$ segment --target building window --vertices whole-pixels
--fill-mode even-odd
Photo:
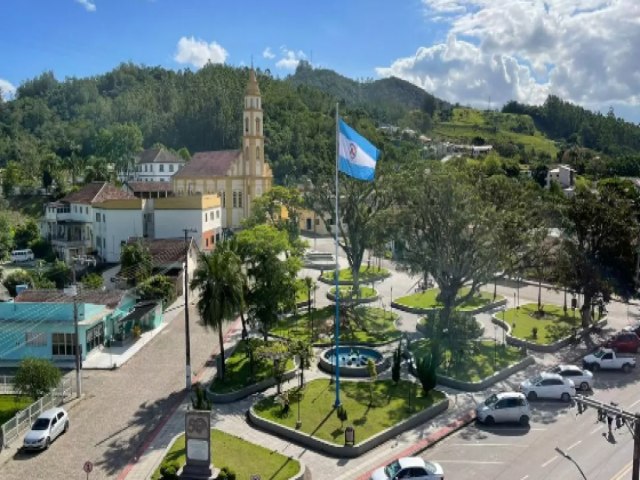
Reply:
[[[89,213],[89,211],[88,207],[85,207],[85,212],[88,216]]]
[[[258,145],[256,148],[256,159],[259,160],[260,160],[260,148]]]
[[[67,333],[52,333],[52,355],[57,356],[70,356],[75,355],[75,347],[76,343],[75,338],[75,334]]]
[[[222,207],[225,208],[226,208],[226,196],[224,191],[221,191],[220,194],[222,203]]]
[[[173,164],[169,164],[169,172],[174,172],[174,166]]]
[[[96,236],[96,245],[99,249],[101,246],[101,238],[100,236]]]
[[[164,164],[160,164],[159,167],[159,172],[162,173],[164,172]]]
[[[245,119],[245,133],[248,133],[249,131],[249,120],[247,116]]]
[[[102,217],[102,221],[105,222],[106,222],[106,214],[103,213]]]
[[[237,208],[237,193],[238,192],[234,191],[232,193],[233,204],[232,202],[233,208]]]
[[[45,334],[41,332],[25,332],[25,340],[26,346],[31,347],[41,347],[47,345],[47,340]]]
[[[147,172],[147,169],[148,167],[145,163],[144,167],[144,171]]]
[[[255,122],[256,126],[256,135],[260,135],[261,130],[260,129],[260,118],[256,118]]]
[[[205,240],[205,246],[208,247],[209,245],[209,240],[207,237]]]
[[[104,323],[100,323],[92,327],[86,331],[86,352],[90,351],[104,342]]]
[[[243,207],[242,202],[243,195],[242,192],[237,192],[238,202],[238,208],[242,208]]]
[[[98,222],[100,222],[100,217],[101,217],[100,213],[96,213],[95,218],[96,218],[96,222],[100,223]]]
[[[204,221],[207,222],[208,220],[208,216],[206,212],[204,216]]]
[[[220,210],[216,210],[216,218],[219,218],[220,216]]]

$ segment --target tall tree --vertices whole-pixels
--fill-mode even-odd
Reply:
[[[123,173],[127,179],[132,168],[135,155],[142,150],[143,136],[141,130],[136,124],[130,123],[124,124],[116,124],[108,129],[102,129],[99,134],[97,140],[97,150],[99,155],[115,163],[118,171]]]
[[[140,240],[136,242],[123,246],[121,252],[121,271],[120,275],[127,279],[128,282],[135,285],[144,281],[149,278],[152,272],[152,257],[148,247],[144,245]]]

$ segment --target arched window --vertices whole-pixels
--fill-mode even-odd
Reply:
[[[255,122],[256,128],[256,135],[260,135],[261,134],[260,125],[260,118],[256,118]]]
[[[249,120],[247,116],[245,119],[245,133],[248,133],[249,131]]]
[[[259,160],[260,160],[260,148],[258,145],[256,148],[256,159]]]

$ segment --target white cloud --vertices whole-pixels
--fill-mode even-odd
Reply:
[[[608,104],[640,105],[640,93],[637,88],[640,77],[640,62],[635,61],[640,45],[640,3],[635,0],[512,0],[508,2],[496,2],[492,0],[423,0],[427,21],[433,22],[435,18],[449,28],[446,41],[418,48],[415,54],[395,60],[391,65],[377,68],[377,73],[382,76],[394,75],[410,81],[450,101],[486,105],[489,95],[495,104],[512,99],[530,103],[541,103],[550,92],[590,108],[600,108]]]
[[[272,59],[276,56],[272,51],[270,47],[266,47],[262,54],[264,58],[268,59]]]
[[[174,56],[174,60],[182,64],[190,64],[200,69],[209,62],[214,63],[224,63],[229,54],[221,45],[214,41],[210,43],[199,39],[197,40],[193,37],[181,37],[177,45],[177,50]]]
[[[96,11],[96,5],[90,0],[76,0],[76,2],[83,6],[87,11],[92,12]]]
[[[8,81],[1,78],[0,79],[0,89],[2,96],[5,100],[12,98],[16,91],[16,87]]]
[[[307,58],[303,51],[300,50],[296,52],[296,51],[287,49],[284,45],[280,48],[282,56],[276,63],[276,67],[282,69],[292,70],[296,68],[299,62]]]

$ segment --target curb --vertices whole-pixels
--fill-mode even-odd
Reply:
[[[386,465],[392,461],[402,457],[412,456],[425,450],[451,434],[475,420],[475,410],[470,410],[444,427],[439,429],[424,439],[407,448],[399,453],[395,453],[392,457],[388,457],[385,461],[376,467],[357,477],[357,480],[369,480],[372,472],[378,468]]]

